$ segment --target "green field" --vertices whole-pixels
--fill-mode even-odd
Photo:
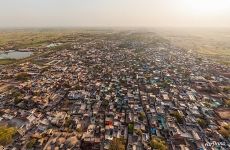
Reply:
[[[216,28],[176,28],[167,29],[163,28],[165,29],[156,29],[155,32],[157,33],[168,40],[173,44],[180,47],[197,52],[201,55],[210,57],[216,59],[221,63],[230,64],[230,29],[228,28],[224,28],[220,29]]]
[[[4,30],[0,30],[0,50],[11,49],[36,48],[44,49],[46,45],[47,45],[53,42],[60,42],[65,43],[73,40],[78,42],[85,41],[90,41],[93,36],[96,40],[100,39],[104,39],[108,38],[112,40],[117,40],[119,36],[120,41],[129,41],[121,43],[121,47],[131,43],[128,42],[134,39],[139,42],[144,41],[148,43],[147,47],[152,46],[156,46],[157,41],[168,41],[177,46],[189,50],[196,52],[202,56],[207,56],[213,58],[219,62],[225,64],[230,64],[230,29],[228,28],[223,29],[211,28],[174,28],[168,29],[164,28],[154,29],[153,32],[144,32],[141,34],[127,34],[126,30],[121,30],[117,32],[119,30],[107,29],[74,29],[25,29]],[[4,59],[6,60],[0,60],[0,65],[8,64],[13,62],[14,60]],[[157,37],[161,37],[163,38],[154,39]],[[152,33],[155,32],[156,34]]]
[[[61,38],[71,34],[70,30],[64,30],[66,31],[59,30],[55,30],[49,29],[51,30],[45,29],[39,29],[41,30],[35,29],[30,29],[32,30],[26,29],[28,30],[1,30],[0,33],[0,49],[8,49],[13,48],[18,49],[29,48],[33,48],[45,46],[50,43],[55,42],[58,40],[61,40]]]
[[[0,59],[0,65],[4,65],[9,64],[15,62],[15,60],[13,59]]]

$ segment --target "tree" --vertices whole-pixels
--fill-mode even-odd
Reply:
[[[27,81],[30,77],[30,75],[29,74],[25,72],[20,72],[22,73],[18,73],[15,78],[16,80],[21,81]]]
[[[18,97],[17,96],[14,100],[14,104],[18,104],[24,100]]]
[[[220,127],[219,132],[222,136],[226,138],[230,138],[230,124],[226,124],[228,125],[222,125],[224,126]]]
[[[65,120],[64,126],[67,128],[69,128],[72,123],[73,125],[73,120],[71,118],[67,117]]]
[[[30,140],[26,145],[26,148],[29,149],[33,148],[34,144],[35,146],[36,141],[37,140],[33,138],[31,139]]]
[[[110,145],[109,150],[125,150],[125,147],[124,140],[120,138],[113,138],[113,140]]]
[[[206,107],[211,108],[213,106],[208,102],[204,102],[204,104]]]
[[[223,88],[223,92],[227,93],[230,92],[230,86],[227,86]]]
[[[109,101],[107,100],[103,100],[102,103],[102,107],[106,109],[109,105]]]
[[[198,120],[197,118],[197,122],[202,128],[206,128],[208,126],[208,122],[201,118],[199,118]]]
[[[82,133],[83,129],[80,127],[75,130],[79,133]]]
[[[145,117],[145,113],[144,112],[140,112],[139,119],[139,120],[143,121]]]
[[[11,143],[12,141],[13,136],[15,135],[17,131],[16,128],[10,127],[0,126],[0,145],[3,145],[4,146]]]
[[[129,123],[131,124],[128,124],[128,131],[129,133],[133,133],[134,128],[134,124],[133,123]]]
[[[183,122],[183,118],[178,111],[176,111],[171,114],[171,115],[176,118],[177,122],[182,124]]]
[[[230,108],[230,99],[226,100],[225,99],[224,103],[226,107]]]
[[[159,138],[155,137],[150,141],[150,144],[151,148],[157,149],[160,150],[167,150],[168,149],[167,145],[165,141]]]
[[[135,133],[139,136],[141,136],[143,132],[139,129],[138,129],[134,131],[136,132]]]
[[[14,100],[14,103],[17,104],[21,102],[22,100],[23,102],[22,96],[23,98],[23,94],[21,93],[19,92],[21,91],[15,90],[14,90],[11,95]]]

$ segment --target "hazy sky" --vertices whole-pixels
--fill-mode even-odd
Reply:
[[[230,27],[230,0],[0,0],[0,27],[42,27],[75,26],[114,26],[151,27],[170,26],[174,27],[187,26],[197,26],[220,27]]]

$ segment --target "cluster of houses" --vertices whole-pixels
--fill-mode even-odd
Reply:
[[[229,135],[222,134],[221,127],[230,125],[230,110],[226,103],[229,98],[230,91],[225,89],[230,85],[229,75],[230,69],[226,66],[213,62],[206,58],[202,58],[194,54],[166,43],[159,43],[154,47],[145,47],[143,51],[137,51],[144,43],[129,40],[131,47],[123,47],[121,41],[112,41],[99,38],[85,42],[75,42],[72,49],[68,50],[64,49],[43,57],[36,58],[32,61],[0,70],[0,82],[13,84],[12,89],[0,94],[0,125],[17,127],[18,134],[11,144],[7,145],[7,149],[45,149],[49,150],[68,149],[90,149],[94,150],[111,149],[112,144],[115,139],[121,139],[121,145],[128,150],[154,149],[151,143],[152,139],[159,138],[165,142],[168,149],[177,150],[184,150],[195,149],[199,150],[218,149],[229,149]],[[213,141],[222,142],[222,144],[210,145]],[[24,77],[20,78],[21,73]]]

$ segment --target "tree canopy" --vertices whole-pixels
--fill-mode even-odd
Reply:
[[[224,125],[220,127],[219,132],[223,137],[228,138],[230,137],[230,124],[226,124],[228,125]]]
[[[150,141],[150,146],[155,149],[162,150],[167,150],[168,149],[167,145],[165,141],[159,138],[155,137]]]
[[[0,145],[4,145],[3,146],[7,145],[11,143],[14,135],[15,135],[17,131],[16,132],[16,128],[12,127],[10,127],[0,126]]]
[[[180,114],[180,113],[176,111],[171,114],[171,115],[176,118],[177,122],[181,124],[183,123],[183,118]]]
[[[109,150],[125,150],[125,147],[124,140],[119,138],[113,138],[113,140],[110,145]]]

